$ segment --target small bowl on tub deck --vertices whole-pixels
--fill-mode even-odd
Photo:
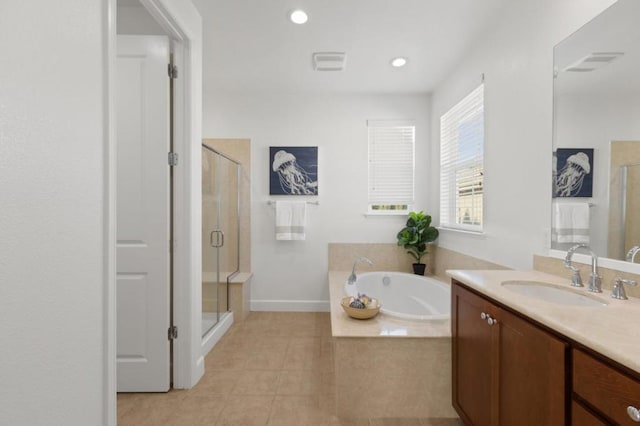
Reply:
[[[371,299],[371,303],[367,307],[363,308],[359,308],[349,307],[350,303],[354,301],[354,297],[348,296],[341,299],[341,305],[347,315],[353,318],[358,319],[368,319],[372,318],[377,315],[381,307],[381,305],[377,299]]]

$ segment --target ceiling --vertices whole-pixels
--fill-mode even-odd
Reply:
[[[640,79],[637,74],[640,67],[640,26],[637,22],[640,15],[640,1],[634,0],[619,0],[554,48],[554,63],[557,73],[554,89],[557,94],[586,94],[617,95],[624,94],[637,96],[640,91]],[[625,53],[609,64],[597,70],[589,72],[569,72],[563,71],[566,67],[594,52],[620,52]]]
[[[436,86],[474,46],[474,42],[498,20],[501,11],[510,0],[192,0],[203,17],[203,82],[205,91],[300,93],[305,92],[378,93],[427,93],[433,91]],[[346,70],[318,72],[312,70],[312,53],[317,51],[333,51],[346,52]],[[295,8],[301,8],[309,14],[309,21],[304,25],[293,25],[286,15]],[[409,62],[402,70],[390,67],[391,58],[405,55]]]

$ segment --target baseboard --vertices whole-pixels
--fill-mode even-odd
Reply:
[[[250,305],[250,311],[271,311],[278,312],[282,311],[287,312],[330,312],[330,305],[329,301],[319,300],[251,300]]]

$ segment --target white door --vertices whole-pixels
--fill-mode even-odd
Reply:
[[[118,36],[117,83],[117,221],[117,390],[121,392],[165,392],[170,387],[170,343],[168,339],[168,329],[170,325],[170,291],[169,278],[170,264],[169,241],[170,237],[169,170],[167,159],[169,148],[169,82],[167,70],[169,58],[169,39],[162,36]]]

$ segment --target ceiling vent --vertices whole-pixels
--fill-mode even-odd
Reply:
[[[312,54],[313,66],[314,71],[340,71],[344,70],[346,62],[346,53],[342,52],[316,52]]]
[[[596,52],[588,55],[575,62],[564,69],[565,72],[590,72],[596,70],[605,66],[624,54],[623,52]]]

